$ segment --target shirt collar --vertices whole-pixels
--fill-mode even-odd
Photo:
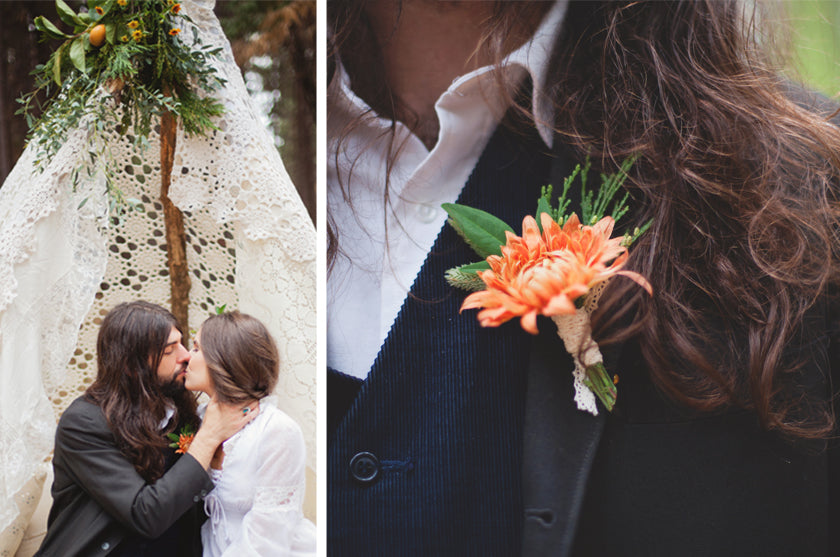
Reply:
[[[165,416],[160,423],[159,428],[161,430],[165,429],[167,425],[174,415],[175,411],[175,406],[167,405],[165,412]]]
[[[534,85],[532,95],[532,104],[536,126],[541,137],[547,146],[551,147],[553,142],[552,124],[554,119],[554,107],[545,92],[551,54],[555,40],[560,31],[568,4],[568,0],[556,0],[531,39],[506,57],[502,64],[502,68],[522,67],[531,78]],[[337,102],[342,103],[349,114],[370,116],[364,120],[370,125],[382,129],[391,128],[391,121],[377,116],[369,105],[352,91],[348,74],[338,58],[332,86],[337,88]],[[447,91],[455,91],[475,78],[494,70],[493,66],[485,66],[456,78]]]

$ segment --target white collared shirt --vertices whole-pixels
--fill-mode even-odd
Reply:
[[[165,412],[165,417],[161,421],[159,425],[159,429],[161,430],[165,429],[167,425],[174,415],[175,411],[175,406],[167,405]]]
[[[508,107],[496,86],[493,66],[485,66],[456,79],[434,104],[440,126],[438,141],[431,151],[400,122],[396,123],[391,141],[392,121],[377,117],[366,103],[351,91],[347,74],[339,63],[328,95],[328,209],[338,235],[339,253],[327,282],[328,366],[359,378],[365,379],[426,257],[447,219],[441,204],[456,201],[486,145]],[[529,74],[533,82],[533,104],[538,130],[546,145],[551,146],[551,129],[543,123],[553,121],[552,107],[542,95],[553,43],[565,14],[567,0],[558,0],[545,17],[531,40],[505,58],[504,69],[517,81]],[[391,170],[387,203],[385,197],[386,162],[391,148],[400,151]],[[346,125],[362,117],[361,122],[338,144]],[[350,196],[350,204],[343,198],[341,184]]]

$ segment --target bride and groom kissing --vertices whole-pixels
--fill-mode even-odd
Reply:
[[[119,304],[103,319],[97,341],[97,376],[86,392],[69,406],[58,422],[53,460],[54,478],[47,534],[36,555],[44,557],[78,555],[132,556],[315,555],[315,526],[303,517],[301,507],[304,493],[305,447],[300,427],[268,398],[278,379],[279,358],[275,343],[265,326],[253,317],[235,311],[210,317],[200,327],[191,351],[184,347],[181,327],[170,311],[145,301]],[[193,391],[206,393],[211,401],[199,408]]]

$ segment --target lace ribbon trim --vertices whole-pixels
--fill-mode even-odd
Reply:
[[[575,367],[573,371],[575,394],[574,399],[578,409],[585,411],[597,416],[598,412],[595,395],[584,382],[586,377],[585,368],[604,361],[597,343],[591,337],[590,315],[597,309],[599,300],[608,282],[604,281],[594,288],[587,294],[584,306],[571,315],[559,315],[551,317],[557,326],[557,333],[563,341],[567,352],[573,356]]]

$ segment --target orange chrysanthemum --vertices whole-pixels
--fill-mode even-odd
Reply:
[[[181,4],[177,3],[179,4],[174,4],[171,9],[171,10],[174,14],[178,14],[180,12],[181,8]]]
[[[467,297],[460,310],[481,308],[478,318],[482,326],[497,326],[515,317],[520,317],[521,326],[530,333],[537,334],[536,319],[538,315],[550,316],[575,313],[575,300],[585,295],[595,286],[618,274],[631,278],[651,293],[650,284],[638,273],[620,270],[627,259],[627,248],[621,245],[622,237],[610,238],[615,224],[611,217],[605,217],[593,226],[583,226],[576,215],[572,215],[561,228],[547,213],[541,213],[542,234],[533,216],[524,217],[522,237],[506,232],[506,245],[501,247],[502,256],[491,255],[486,259],[492,269],[478,273],[486,288]]]
[[[179,435],[178,443],[178,447],[175,452],[178,454],[185,454],[189,448],[196,434],[183,434],[183,433]]]

